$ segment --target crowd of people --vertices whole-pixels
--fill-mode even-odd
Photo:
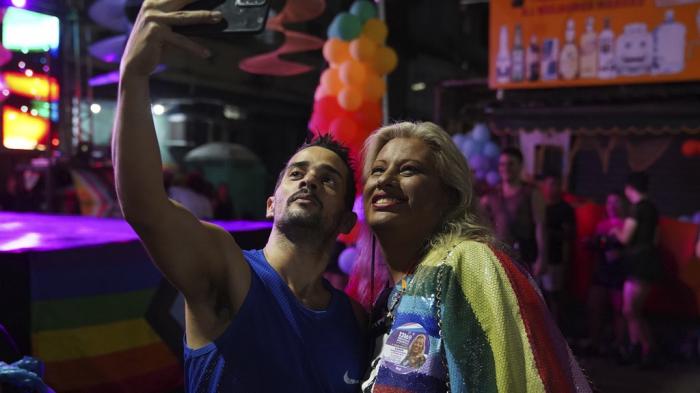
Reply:
[[[592,287],[587,302],[588,340],[582,340],[586,353],[615,353],[622,363],[633,363],[653,368],[657,353],[649,324],[644,315],[644,306],[652,284],[662,277],[663,271],[657,247],[657,226],[659,215],[654,203],[647,196],[649,181],[646,173],[631,173],[623,187],[623,192],[609,195],[606,202],[606,216],[597,226],[595,236],[589,239],[576,238],[576,218],[573,207],[564,200],[561,179],[555,175],[546,175],[534,185],[523,184],[521,178],[522,157],[516,149],[504,149],[499,162],[502,184],[493,191],[482,198],[482,204],[493,225],[499,240],[510,246],[528,268],[542,291],[550,311],[561,327],[564,323],[564,309],[570,296],[567,291],[573,254],[577,242],[584,242],[595,256]],[[602,336],[603,332],[612,332],[612,340]],[[613,342],[612,347],[605,343]]]

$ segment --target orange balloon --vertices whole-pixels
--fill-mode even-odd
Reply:
[[[378,47],[377,43],[365,36],[361,36],[356,39],[350,42],[349,46],[349,50],[351,57],[358,61],[365,62],[371,62],[373,59]]]
[[[344,62],[350,59],[349,46],[348,42],[342,40],[337,38],[329,38],[325,43],[323,47],[323,53],[324,57],[328,62],[332,64],[334,63],[339,64]]]
[[[364,94],[365,98],[369,101],[375,102],[380,100],[384,95],[386,91],[386,83],[384,79],[373,72],[368,72],[364,86]]]
[[[338,69],[333,68],[329,68],[324,71],[321,76],[321,87],[324,88],[328,95],[336,96],[340,91],[343,87],[343,83],[340,78]]]
[[[349,60],[343,63],[342,63],[339,69],[339,75],[341,80],[345,85],[356,86],[360,86],[364,83],[366,76],[366,70],[365,66],[361,63],[357,61],[353,60]]]
[[[371,39],[376,43],[380,45],[384,44],[388,35],[388,29],[386,24],[381,20],[376,18],[368,19],[363,28],[362,35],[366,36]]]
[[[362,104],[362,92],[358,88],[351,86],[346,86],[339,92],[338,97],[338,102],[341,107],[342,108],[348,111],[354,111],[358,109]]]
[[[396,53],[392,48],[384,46],[378,49],[373,63],[374,68],[377,73],[381,75],[385,75],[389,73],[395,69],[398,64],[398,57]]]

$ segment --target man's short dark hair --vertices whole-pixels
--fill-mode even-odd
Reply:
[[[645,193],[648,191],[649,181],[649,177],[647,173],[643,172],[634,172],[629,174],[625,183],[628,186],[630,186],[636,190],[641,193]]]
[[[356,187],[354,167],[354,162],[350,159],[349,150],[345,145],[333,138],[332,134],[325,134],[314,137],[310,134],[305,141],[292,155],[292,156],[303,150],[312,147],[320,147],[331,151],[337,155],[346,166],[348,174],[346,180],[345,206],[348,211],[352,210],[354,205]],[[279,174],[275,187],[275,191],[279,186],[287,169],[286,164]]]
[[[501,155],[506,155],[512,157],[516,159],[521,163],[524,161],[523,156],[521,152],[518,148],[512,147],[507,147],[502,150]]]

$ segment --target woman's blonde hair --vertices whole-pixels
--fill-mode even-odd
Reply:
[[[444,186],[454,194],[445,213],[443,222],[426,246],[442,246],[459,239],[465,239],[488,243],[493,243],[494,239],[490,228],[483,221],[473,187],[473,177],[464,157],[446,132],[436,124],[429,122],[400,122],[380,128],[366,139],[364,150],[363,179],[365,183],[369,175],[374,161],[381,150],[390,140],[397,138],[414,138],[422,140],[431,150],[434,160],[436,172]]]

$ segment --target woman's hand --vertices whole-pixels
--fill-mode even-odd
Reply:
[[[154,70],[161,60],[163,49],[166,45],[170,45],[181,48],[201,58],[207,58],[210,54],[209,50],[182,35],[172,31],[172,26],[180,26],[213,23],[219,22],[223,15],[218,11],[201,10],[195,11],[184,11],[180,9],[196,0],[145,0],[143,3],[126,46],[121,65],[122,78],[128,76],[139,78],[147,78]]]

